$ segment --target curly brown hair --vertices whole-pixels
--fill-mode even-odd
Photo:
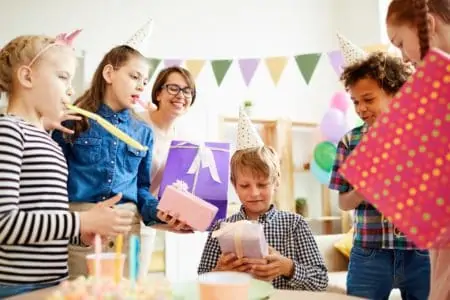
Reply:
[[[423,59],[430,47],[429,38],[429,30],[427,20],[427,14],[429,13],[441,19],[445,24],[450,24],[450,0],[392,0],[389,6],[386,18],[386,22],[392,24],[401,25],[405,24],[417,28],[419,40],[421,58]]]
[[[390,55],[390,54],[382,52],[372,52],[367,58],[349,66],[344,69],[340,79],[344,84],[345,88],[347,89],[355,85],[359,80],[369,78],[377,82],[379,87],[383,89],[388,95],[393,95],[399,91],[402,86],[407,80],[410,75],[414,72],[414,69],[410,63],[404,62],[402,58]]]

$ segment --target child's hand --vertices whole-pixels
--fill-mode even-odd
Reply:
[[[81,116],[75,115],[71,112],[67,110],[60,116],[59,120],[53,121],[46,118],[42,118],[42,120],[43,126],[46,131],[57,130],[67,134],[71,134],[75,133],[71,129],[64,127],[61,123],[68,120],[75,120],[73,121],[81,120]]]
[[[95,238],[96,234],[94,233],[81,233],[80,236],[81,244],[85,246],[93,246],[95,243]],[[106,241],[106,237],[102,236],[101,237],[102,244]]]
[[[103,236],[115,236],[119,234],[127,234],[131,229],[131,225],[133,221],[134,213],[128,210],[122,209],[116,209],[113,207],[121,198],[123,195],[119,194],[102,202],[97,203],[92,209],[80,213],[81,233],[97,233]]]
[[[177,214],[171,215],[170,212],[164,212],[159,210],[157,213],[157,217],[162,221],[166,223],[169,228],[169,230],[181,233],[192,233],[193,229],[184,222],[179,220],[178,217],[179,217]]]
[[[294,270],[294,264],[292,260],[282,255],[277,251],[273,248],[269,247],[269,255],[265,257],[267,264],[253,264],[250,273],[257,279],[265,281],[271,281],[280,276],[291,278]]]
[[[221,254],[218,261],[216,266],[213,271],[228,271],[247,272],[251,269],[251,265],[245,263],[245,258],[240,258],[242,259],[237,258],[235,254],[233,253],[224,253],[226,254]]]

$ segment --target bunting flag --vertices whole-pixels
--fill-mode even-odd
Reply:
[[[238,61],[241,72],[242,75],[246,85],[249,86],[250,83],[260,62],[260,59],[256,58],[249,58],[247,59],[239,59]]]
[[[363,48],[363,50],[364,50],[369,53],[372,52],[380,51],[383,52],[387,52],[389,47],[388,45],[381,44],[377,44],[375,45],[370,45]]]
[[[186,67],[190,72],[194,78],[195,79],[197,78],[199,74],[202,70],[204,66],[205,62],[205,60],[186,60],[185,63]]]
[[[306,54],[300,55],[295,56],[295,60],[300,71],[301,72],[306,83],[309,84],[310,81],[318,63],[321,56],[321,54],[319,53],[314,53],[310,54]]]
[[[167,69],[167,67],[177,66],[181,66],[182,62],[182,60],[180,59],[165,59],[164,61],[164,65]]]
[[[147,58],[149,66],[150,66],[148,77],[149,81],[152,78],[155,72],[161,61],[161,59],[153,58]]]
[[[210,63],[217,83],[220,87],[224,79],[234,60],[236,60],[246,86],[249,86],[252,80],[255,75],[261,61],[263,59],[267,69],[275,86],[277,85],[284,71],[291,56],[273,56],[275,57],[223,59],[218,60],[196,59],[175,59],[153,58],[148,58],[150,66],[149,78],[151,78],[162,61],[165,67],[176,66],[180,66],[184,63],[186,67],[192,74],[194,78],[197,78],[204,68],[206,62]],[[301,74],[307,84],[309,84],[320,60],[322,53],[299,54],[293,57]],[[340,50],[335,50],[323,54],[327,55],[330,63],[337,75],[340,76],[344,67],[345,59],[343,52]],[[391,54],[400,55],[398,49],[393,49],[388,45],[380,44],[365,46],[361,51],[368,53],[376,51],[380,51],[387,52]]]
[[[336,50],[328,53],[328,57],[330,61],[330,63],[337,75],[340,77],[342,73],[343,69],[344,62],[344,58],[341,51],[337,50]]]
[[[286,66],[288,61],[288,57],[285,57],[281,56],[279,57],[270,57],[265,59],[265,62],[268,69],[271,77],[275,85],[277,85],[284,70]]]
[[[218,85],[220,86],[226,74],[230,67],[233,60],[229,59],[230,60],[212,60],[211,63],[212,68]]]

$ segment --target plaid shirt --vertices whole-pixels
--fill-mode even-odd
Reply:
[[[279,289],[302,290],[321,291],[325,290],[328,284],[328,279],[327,270],[312,233],[306,221],[299,215],[290,212],[278,211],[272,205],[268,212],[262,215],[258,219],[258,223],[263,224],[264,228],[265,237],[269,245],[285,256],[293,260],[295,269],[293,277],[290,279],[282,276],[275,278],[272,283],[275,288]],[[220,247],[217,238],[212,238],[210,233],[204,248],[198,271],[199,274],[212,271],[215,267],[221,253]],[[242,206],[239,212],[224,220],[220,220],[213,226],[212,231],[219,229],[221,222],[235,222],[248,219]]]
[[[405,250],[416,249],[416,246],[403,235],[394,225],[384,218],[382,214],[369,203],[364,200],[354,211],[354,245],[366,248],[401,249]],[[359,143],[368,130],[368,126],[364,125],[355,128],[345,135],[338,144],[337,149],[337,154],[333,168],[329,187],[342,193],[350,192],[353,188],[343,177],[339,172],[339,169],[351,152]]]

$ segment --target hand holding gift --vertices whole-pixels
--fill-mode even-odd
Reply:
[[[232,223],[222,223],[220,229],[213,232],[212,237],[218,238],[219,243],[222,253],[234,253],[238,259],[243,257],[255,259],[261,259],[268,255],[268,245],[264,235],[263,225],[246,220],[242,220]]]
[[[164,222],[166,222],[169,227],[177,232],[184,231],[192,232],[192,228],[199,231],[205,231],[210,225],[217,213],[218,209],[217,207],[196,196],[188,191],[188,186],[185,182],[178,180],[166,187],[157,208],[159,209],[157,216]]]
[[[228,271],[247,272],[251,269],[251,265],[250,265],[246,263],[244,258],[237,258],[235,254],[233,253],[224,253],[226,254],[221,254],[218,261],[216,267],[212,270],[215,271]]]
[[[265,281],[271,281],[280,276],[284,276],[288,278],[292,277],[294,269],[294,264],[292,260],[282,255],[277,251],[271,247],[269,249],[269,255],[265,257],[266,264],[261,263],[258,260],[256,264],[250,259],[244,259],[244,262],[251,263],[250,273],[257,279]]]
[[[172,211],[164,212],[158,209],[157,216],[161,221],[165,222],[167,226],[169,231],[172,231],[182,233],[192,233],[193,229],[188,225],[184,222],[179,219],[179,215],[178,213],[174,213],[172,217]],[[161,226],[157,227],[161,229]]]

